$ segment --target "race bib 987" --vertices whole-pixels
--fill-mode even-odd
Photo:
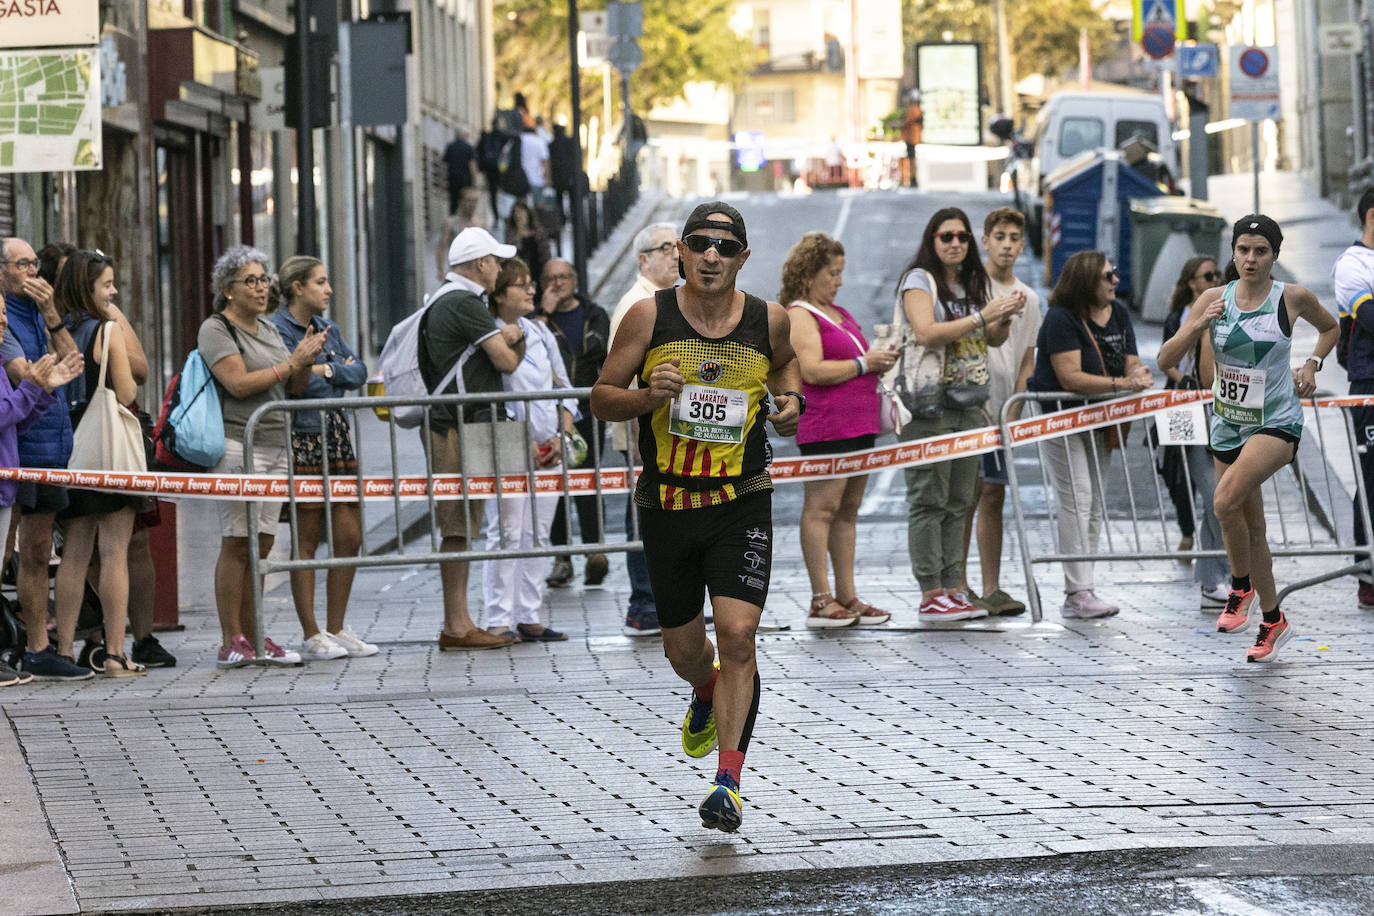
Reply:
[[[1217,364],[1215,373],[1214,390],[1214,408],[1217,415],[1235,426],[1257,426],[1262,424],[1264,419],[1265,384],[1266,374],[1263,369],[1228,366]]]

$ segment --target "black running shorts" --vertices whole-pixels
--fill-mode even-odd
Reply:
[[[761,491],[717,506],[680,510],[641,508],[641,530],[650,581],[661,627],[667,628],[688,624],[702,612],[706,595],[739,599],[762,609],[768,592],[772,550],[771,491]]]

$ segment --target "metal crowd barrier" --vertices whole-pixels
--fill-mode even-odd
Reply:
[[[1153,416],[1116,425],[1122,460],[1112,460],[1106,475],[1101,474],[1100,438],[1087,430],[1070,436],[1086,436],[1090,480],[1078,481],[1069,465],[1073,494],[1091,498],[1092,487],[1104,496],[1103,522],[1097,552],[1064,552],[1056,522],[1056,488],[1047,467],[1044,439],[1023,446],[1003,446],[1016,529],[1033,621],[1039,622],[1044,614],[1033,570],[1038,565],[1080,561],[1096,562],[1225,558],[1225,548],[1203,550],[1195,536],[1193,550],[1181,551],[1171,547],[1174,516],[1167,508],[1172,503],[1156,470],[1160,445],[1141,427],[1155,424]],[[1352,564],[1287,584],[1279,593],[1280,602],[1295,590],[1371,570],[1368,548],[1355,546],[1350,519],[1363,519],[1365,532],[1371,532],[1369,503],[1360,466],[1361,451],[1348,410],[1337,407],[1319,408],[1305,401],[1303,442],[1293,463],[1271,477],[1265,489],[1266,529],[1273,557],[1353,556]],[[1027,512],[1031,500],[1017,472],[1015,456],[1033,447],[1044,495],[1044,519],[1050,528],[1053,550],[1037,553],[1032,542],[1042,536],[1031,524],[1043,516]],[[998,420],[1003,443],[1012,443],[1008,423],[1027,404],[1044,405],[1042,412],[1058,409],[1059,402],[1109,402],[1120,395],[1087,396],[1063,392],[1015,393],[1005,404]],[[1198,531],[1204,523],[1203,501],[1185,459],[1182,466]],[[1352,501],[1341,478],[1352,481],[1355,495]],[[1344,442],[1328,440],[1343,432]],[[1340,424],[1336,435],[1327,426]],[[1353,510],[1348,520],[1343,505]]]
[[[540,544],[525,548],[509,547],[499,526],[501,545],[496,551],[485,549],[486,535],[469,532],[467,550],[442,552],[436,511],[439,499],[460,499],[466,518],[471,518],[472,502],[530,499],[537,539],[540,493],[535,484],[536,463],[531,448],[527,412],[525,421],[506,420],[503,405],[519,402],[584,400],[590,396],[591,388],[572,388],[549,391],[436,395],[421,397],[382,396],[279,400],[260,405],[245,423],[244,474],[254,474],[253,444],[265,416],[281,413],[289,431],[294,413],[306,410],[342,410],[347,414],[357,463],[356,480],[357,499],[334,497],[329,468],[329,424],[321,422],[323,462],[320,495],[300,498],[288,444],[287,477],[289,496],[284,500],[291,542],[289,559],[259,558],[256,545],[259,532],[255,502],[247,502],[249,551],[258,658],[263,656],[263,575],[305,569],[364,568],[579,554],[623,552],[642,549],[636,514],[624,541],[607,541],[602,474],[603,443],[588,442],[587,460],[578,470],[593,470],[600,543]],[[431,407],[452,405],[460,414],[466,404],[489,409],[492,419],[458,424],[463,476],[525,476],[525,493],[507,496],[498,482],[491,497],[474,497],[465,485],[456,496],[435,497],[435,474],[430,451]],[[413,553],[406,550],[403,504],[415,501],[404,498],[402,479],[415,475],[405,469],[400,441],[403,436],[420,437],[429,549]],[[395,552],[369,552],[367,541],[369,501],[364,480],[389,476],[365,470],[370,458],[374,463],[380,451],[391,480],[389,504],[394,525]],[[339,502],[358,503],[363,540],[357,557],[336,556],[332,506]],[[297,535],[299,505],[304,502],[324,508],[324,557],[301,557]],[[379,450],[374,435],[364,436],[359,413],[375,413],[379,420],[385,411],[386,437]],[[422,424],[412,430],[398,426],[392,407],[424,406]],[[572,503],[567,462],[563,462],[560,495],[567,513],[569,540],[573,541]]]

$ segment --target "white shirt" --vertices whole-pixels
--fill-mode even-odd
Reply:
[[[549,148],[547,142],[535,132],[520,133],[521,145],[521,161],[530,185],[534,188],[544,188],[546,184],[544,164],[549,160]]]
[[[512,392],[548,391],[560,387],[570,387],[565,367],[554,335],[545,324],[520,316],[517,323],[525,335],[526,344],[524,356],[514,372],[502,376],[504,390]],[[529,428],[532,442],[542,444],[558,434],[560,428],[559,407],[566,408],[575,418],[578,412],[577,401],[571,398],[560,401],[542,400],[526,402],[507,402],[507,415],[518,421],[523,421],[528,407],[530,415]],[[497,317],[498,327],[507,323]]]
[[[989,348],[987,356],[989,373],[989,399],[985,407],[994,423],[998,421],[1002,407],[1013,392],[1018,371],[1025,353],[1034,350],[1042,320],[1039,295],[1018,278],[1011,284],[999,283],[989,275],[991,299],[1019,290],[1025,294],[1026,302],[1024,310],[1012,318],[1007,340],[999,346]]]

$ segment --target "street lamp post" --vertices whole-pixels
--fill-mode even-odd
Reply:
[[[313,255],[317,254],[313,135],[311,114],[309,50],[310,40],[310,27],[309,0],[296,0],[295,15],[298,64],[297,125],[296,131],[298,204],[297,209],[297,253]]]
[[[581,134],[580,75],[577,38],[580,27],[577,0],[568,0],[568,18],[570,70],[571,118],[570,133],[573,145],[574,174],[570,194],[572,217],[573,264],[578,277],[579,289],[588,292],[588,283],[586,269],[586,245],[583,206],[583,177]]]

